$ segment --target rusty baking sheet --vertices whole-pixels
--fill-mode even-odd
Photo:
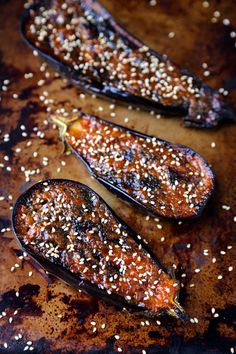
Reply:
[[[118,105],[82,92],[57,75],[26,46],[19,35],[18,27],[23,8],[23,2],[10,0],[0,2],[0,106],[1,110],[0,161],[1,180],[0,191],[1,224],[0,283],[0,353],[20,353],[24,352],[41,353],[115,353],[121,351],[128,353],[234,353],[236,340],[235,247],[235,144],[236,125],[223,123],[211,130],[185,129],[179,118],[169,118]],[[136,314],[122,311],[75,290],[45,273],[22,254],[12,232],[11,223],[11,209],[14,202],[21,193],[35,182],[47,177],[70,178],[87,184],[100,194],[125,222],[146,238],[150,246],[168,269],[174,266],[175,275],[182,283],[180,300],[191,320],[188,324],[168,317],[152,319]],[[85,169],[75,156],[65,154],[57,130],[48,119],[49,110],[58,107],[69,110],[75,107],[109,120],[164,139],[189,146],[201,154],[211,165],[216,177],[216,187],[214,195],[201,217],[192,221],[179,222],[154,219],[130,206],[110,193],[89,176]],[[236,11],[234,1],[192,1],[102,0],[102,4],[131,32],[158,51],[167,54],[177,63],[195,73],[213,87],[221,90],[226,96],[226,101],[235,107],[236,91]]]

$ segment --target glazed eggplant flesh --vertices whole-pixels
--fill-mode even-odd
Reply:
[[[177,301],[177,295],[179,291],[179,284],[164,272],[159,262],[139,236],[120,220],[102,199],[88,187],[78,182],[66,180],[46,180],[35,185],[18,198],[13,211],[13,225],[16,236],[22,247],[48,271],[75,287],[83,290],[92,295],[96,295],[105,300],[122,307],[126,306],[146,313],[153,316],[163,313],[168,313],[185,319],[186,315]]]
[[[52,114],[52,120],[60,126],[63,138],[85,165],[90,173],[109,189],[154,215],[178,219],[184,219],[198,216],[206,204],[213,190],[214,184],[214,179],[212,171],[204,159],[197,153],[185,146],[170,143],[151,136],[145,135],[93,116],[82,113],[79,113],[69,119],[60,114]]]
[[[220,119],[227,117],[233,119],[235,115],[230,107],[225,104],[221,95],[188,72],[180,68],[164,56],[149,48],[122,28],[106,10],[95,0],[52,0],[47,2],[40,2],[27,10],[23,17],[21,29],[24,37],[28,44],[35,49],[50,63],[58,70],[75,83],[86,90],[128,103],[150,108],[168,114],[184,116],[184,124],[199,127],[211,127],[216,125]]]

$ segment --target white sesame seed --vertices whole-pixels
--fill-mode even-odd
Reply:
[[[215,142],[211,142],[211,148],[215,148],[216,147],[216,143]]]
[[[157,4],[157,0],[150,0],[150,6],[156,6]]]
[[[169,38],[174,38],[175,36],[175,32],[169,32],[168,35]]]
[[[231,31],[230,34],[231,39],[232,38],[236,38],[236,32],[235,31]]]
[[[208,8],[209,6],[210,5],[208,1],[204,1],[203,0],[202,5],[204,8]]]
[[[209,70],[205,70],[203,73],[204,76],[206,77],[210,76],[210,71]]]
[[[231,25],[230,24],[230,20],[226,18],[227,19],[223,19],[223,21],[222,21],[225,26]]]
[[[214,11],[213,15],[215,16],[213,17],[219,18],[221,14],[220,13],[220,12],[216,10],[217,11]]]

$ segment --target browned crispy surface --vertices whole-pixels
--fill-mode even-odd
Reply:
[[[187,125],[206,127],[216,126],[219,119],[225,118],[223,97],[216,91],[204,86],[197,78],[178,67],[164,55],[156,53],[146,45],[131,36],[116,24],[96,1],[54,0],[45,3],[41,2],[39,8],[31,8],[23,25],[23,31],[24,35],[33,47],[40,51],[42,55],[46,55],[53,65],[57,60],[56,69],[63,63],[65,68],[61,71],[68,74],[68,69],[74,73],[73,78],[82,87],[86,87],[85,83],[95,87],[97,92],[109,96],[116,91],[115,99],[124,96],[130,97],[136,96],[141,105],[141,99],[145,97],[147,106],[154,107],[152,103],[160,104],[163,108],[171,111],[178,106],[182,108],[182,114],[186,116],[184,120]]]
[[[117,126],[90,115],[78,115],[69,126],[65,135],[65,139],[77,154],[82,158],[97,177],[105,181],[113,188],[127,194],[135,202],[153,215],[179,219],[184,218],[191,218],[200,214],[213,190],[214,180],[212,172],[204,159],[187,147],[175,145],[150,136],[140,136],[122,127]]]
[[[101,199],[84,185],[78,185],[65,180],[49,180],[36,185],[35,189],[17,203],[13,218],[17,237],[25,249],[31,251],[33,255],[42,257],[60,269],[66,269],[79,281],[88,282],[96,288],[104,291],[100,299],[109,300],[109,295],[115,295],[117,301],[120,296],[123,301],[123,306],[134,305],[141,310],[147,310],[151,315],[158,316],[159,311],[168,310],[174,311],[176,298],[179,291],[179,284],[162,270],[157,262],[151,257],[150,253],[144,250],[139,240],[135,240],[124,224],[119,222]],[[50,273],[50,266],[46,268]]]
[[[33,346],[37,353],[69,352],[86,353],[98,350],[109,353],[117,352],[119,347],[126,353],[141,353],[144,348],[147,353],[166,353],[168,348],[177,353],[209,353],[211,347],[214,353],[228,353],[235,342],[235,283],[232,269],[235,257],[234,189],[235,181],[235,126],[225,125],[211,131],[202,131],[183,128],[179,120],[174,118],[156,120],[155,116],[118,106],[114,107],[104,100],[80,96],[80,92],[59,78],[54,78],[54,73],[42,65],[40,72],[41,60],[35,58],[19,36],[18,27],[22,6],[21,1],[1,1],[0,14],[0,40],[1,53],[0,80],[10,80],[7,91],[1,92],[1,165],[1,189],[0,194],[1,218],[1,257],[0,271],[1,311],[4,315],[0,319],[1,353],[20,353],[27,346]],[[10,228],[10,207],[21,192],[41,178],[56,177],[75,179],[87,184],[100,193],[125,221],[150,242],[150,247],[166,266],[177,264],[176,276],[183,284],[181,302],[194,323],[184,324],[180,321],[168,318],[160,318],[161,326],[152,320],[128,313],[124,313],[73,289],[49,277],[30,262],[19,259],[19,247]],[[73,155],[63,155],[63,147],[58,138],[58,133],[47,121],[46,106],[53,106],[52,99],[64,104],[70,101],[76,106],[91,114],[106,114],[110,120],[166,140],[187,145],[197,151],[211,164],[216,176],[216,190],[212,200],[200,219],[184,222],[179,225],[173,221],[155,221],[119,200],[89,177],[85,169]],[[211,75],[204,78],[213,87],[223,87],[229,91],[228,102],[235,103],[235,39],[230,36],[236,25],[234,6],[232,1],[223,2],[213,1],[208,8],[204,8],[201,1],[157,1],[157,5],[152,7],[145,1],[114,1],[102,0],[103,4],[131,31],[160,52],[165,52],[179,64],[186,67],[204,79],[203,72],[209,70]],[[217,23],[212,23],[211,18],[217,9],[221,14]],[[221,21],[229,18],[232,25],[224,26]],[[169,32],[175,32],[175,38],[168,38]],[[208,69],[201,68],[203,63],[208,63]],[[19,94],[19,99],[13,98],[12,94]],[[6,135],[10,133],[10,142]]]

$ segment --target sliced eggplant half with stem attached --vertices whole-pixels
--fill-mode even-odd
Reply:
[[[201,80],[185,70],[180,68],[165,56],[151,49],[120,26],[112,16],[95,0],[50,0],[48,1],[40,1],[30,6],[23,15],[21,26],[21,31],[26,42],[57,70],[78,86],[93,93],[130,104],[148,108],[167,115],[183,116],[185,124],[197,127],[211,127],[217,125],[219,121],[224,118],[235,119],[235,113],[224,101],[220,93],[202,82]]]
[[[199,216],[212,193],[214,186],[214,179],[212,171],[204,159],[194,151],[185,146],[175,144],[150,136],[129,129],[104,120],[95,116],[79,113],[68,118],[58,112],[50,116],[54,122],[60,127],[62,137],[76,155],[85,165],[90,173],[106,187],[120,196],[154,215],[177,219],[184,219]]]
[[[76,288],[84,291],[93,296],[98,297],[114,305],[132,309],[136,311],[141,311],[152,316],[168,313],[186,321],[187,317],[177,300],[179,289],[179,283],[168,275],[163,269],[155,255],[149,250],[147,245],[137,234],[118,218],[106,203],[90,188],[80,183],[68,180],[56,179],[39,182],[20,196],[14,206],[12,220],[16,237],[23,249],[50,273]]]

